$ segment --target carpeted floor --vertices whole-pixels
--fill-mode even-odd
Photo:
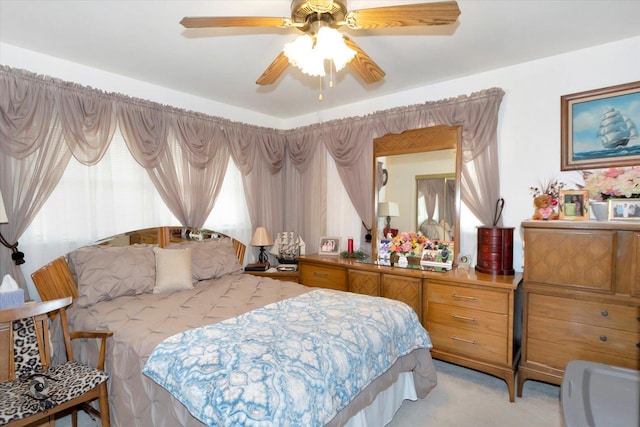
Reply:
[[[559,398],[560,387],[535,381],[525,381],[522,398],[517,397],[514,403],[509,402],[506,384],[503,380],[480,372],[436,360],[435,363],[438,374],[438,384],[426,398],[416,402],[405,401],[393,420],[387,427],[421,427],[425,426],[448,427],[563,427]],[[98,426],[99,422],[91,420],[83,411],[79,411],[79,426],[84,427]],[[71,425],[70,416],[58,420],[56,426],[67,427]]]
[[[559,396],[561,387],[531,380],[524,382],[523,397],[510,404],[506,383],[501,379],[473,370],[436,360],[435,363],[438,374],[438,384],[426,398],[416,402],[405,401],[388,427],[420,427],[424,426],[453,427],[563,427]]]

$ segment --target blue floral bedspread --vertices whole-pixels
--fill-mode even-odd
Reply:
[[[142,371],[185,405],[193,416],[210,426],[323,426],[329,421],[372,381],[391,367],[398,358],[418,348],[432,348],[430,337],[420,324],[414,311],[406,304],[392,300],[329,290],[315,290],[308,293],[265,306],[231,319],[181,333],[167,339],[155,348]]]

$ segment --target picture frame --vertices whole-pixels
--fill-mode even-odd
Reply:
[[[640,221],[640,198],[623,198],[619,199],[608,199],[608,220],[621,221]]]
[[[379,248],[378,253],[378,258],[381,259],[389,259],[390,257],[391,249],[390,251],[391,244],[391,240],[387,239],[381,239]]]
[[[640,132],[640,81],[628,83],[561,96],[561,171],[616,167],[636,165],[640,163],[640,144],[628,145],[632,125],[636,129],[635,133]],[[614,122],[618,128],[614,134],[611,128]],[[619,131],[621,125],[624,131]]]
[[[324,255],[337,255],[340,253],[341,243],[341,237],[333,237],[325,236],[320,239],[319,250],[319,254]]]
[[[559,213],[559,219],[564,220],[573,220],[578,221],[585,220],[589,220],[590,216],[589,199],[589,193],[585,190],[560,190],[558,199]]]

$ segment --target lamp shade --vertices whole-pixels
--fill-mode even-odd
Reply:
[[[271,246],[274,242],[268,231],[265,227],[257,227],[252,238],[250,242],[251,246]]]
[[[8,223],[8,219],[5,208],[4,202],[2,197],[2,193],[0,191],[0,223]]]
[[[399,217],[399,210],[397,202],[380,202],[378,205],[378,217]]]

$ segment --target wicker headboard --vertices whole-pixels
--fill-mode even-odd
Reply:
[[[154,244],[164,247],[171,243],[184,241],[226,237],[231,239],[239,262],[243,264],[246,249],[246,245],[222,233],[208,230],[196,230],[191,228],[170,226],[171,227],[158,227],[132,231],[100,240],[94,244],[124,246],[141,243]],[[31,276],[42,301],[47,301],[70,296],[74,299],[78,297],[78,289],[66,259],[63,255],[37,270]]]

